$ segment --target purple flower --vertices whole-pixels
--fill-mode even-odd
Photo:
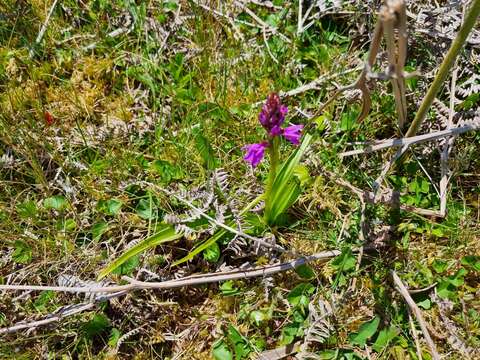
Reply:
[[[267,131],[270,136],[277,136],[281,134],[281,130],[280,127],[283,123],[285,119],[285,116],[288,112],[288,108],[281,104],[280,97],[275,93],[271,93],[267,98],[267,100],[261,111],[259,115],[259,121],[261,124]]]
[[[298,145],[300,142],[301,132],[304,126],[302,125],[295,125],[289,126],[284,129],[281,127],[285,120],[285,117],[288,112],[288,108],[280,102],[280,97],[275,93],[271,93],[267,98],[266,102],[262,108],[258,118],[260,123],[264,127],[268,134],[268,141],[264,141],[260,143],[247,145],[242,148],[246,153],[244,159],[254,167],[256,167],[264,157],[265,149],[271,145],[275,136],[283,136],[293,144]]]
[[[247,145],[242,148],[242,150],[247,151],[245,155],[244,160],[248,162],[255,168],[260,162],[263,159],[265,150],[269,145],[269,143],[265,141],[264,142]]]
[[[302,125],[292,125],[283,129],[283,136],[294,145],[299,145],[299,141],[301,136],[301,132],[304,126]]]

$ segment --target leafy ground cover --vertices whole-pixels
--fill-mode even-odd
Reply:
[[[370,78],[372,108],[360,123],[359,91],[347,91],[318,112],[339,87],[352,83],[362,70],[380,7],[376,2],[243,1],[221,2],[179,1],[3,1],[0,7],[0,284],[56,285],[66,287],[125,285],[131,279],[148,282],[173,281],[190,275],[274,265],[326,250],[338,250],[340,254],[325,262],[313,262],[270,276],[242,278],[179,288],[139,290],[105,300],[104,295],[32,290],[0,292],[0,353],[3,358],[79,358],[246,359],[250,358],[347,359],[432,359],[418,322],[391,280],[394,270],[412,293],[439,353],[449,359],[479,359],[480,337],[479,156],[479,133],[471,131],[457,138],[449,156],[450,178],[445,217],[407,210],[411,208],[440,211],[441,154],[445,139],[414,146],[386,176],[383,187],[398,192],[398,207],[366,202],[354,189],[374,191],[377,177],[394,152],[390,150],[342,158],[339,154],[361,142],[400,137],[391,82]],[[408,43],[407,71],[421,73],[406,80],[408,116],[410,122],[462,20],[462,5],[407,3]],[[480,96],[478,33],[475,29],[456,63],[452,78],[445,83],[420,131],[426,133],[448,128],[449,115],[457,122],[478,121]],[[288,109],[283,126],[304,125],[299,146],[291,145],[288,136],[269,137],[257,118],[268,95],[276,91]],[[254,168],[244,160],[244,146],[267,140],[264,159]],[[40,324],[9,332],[8,327],[56,316],[61,317],[44,326]],[[385,71],[389,59],[381,51],[374,71]],[[93,304],[84,310],[62,317],[74,304]]]

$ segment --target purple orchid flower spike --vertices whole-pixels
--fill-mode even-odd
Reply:
[[[264,142],[247,145],[242,148],[242,150],[246,151],[246,156],[245,154],[244,160],[248,162],[255,168],[260,162],[263,159],[265,150],[269,145],[269,143],[265,141]]]
[[[301,136],[301,132],[304,126],[302,125],[292,125],[283,129],[283,136],[294,145],[299,145]]]
[[[288,108],[281,104],[280,98],[277,93],[273,93],[268,96],[265,104],[262,108],[262,110],[259,115],[259,121],[261,124],[267,131],[270,136],[277,136],[281,134],[281,126],[285,119],[285,117],[288,112]]]
[[[275,93],[271,93],[267,98],[266,102],[262,108],[258,118],[260,123],[268,133],[268,140],[260,143],[248,145],[242,148],[246,153],[244,159],[252,165],[252,167],[256,167],[264,157],[266,147],[267,148],[273,146],[274,152],[278,150],[278,145],[275,145],[274,138],[278,136],[283,136],[290,142],[295,145],[299,145],[302,131],[304,125],[292,125],[285,128],[281,127],[285,120],[288,110],[287,106],[282,104],[279,95]]]

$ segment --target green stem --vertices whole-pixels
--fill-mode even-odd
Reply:
[[[273,187],[277,173],[277,168],[279,160],[279,156],[278,151],[279,146],[278,137],[274,137],[274,138],[270,140],[269,152],[270,158],[270,168],[268,177],[267,184],[265,191],[265,220],[267,220],[269,214],[272,206],[271,201],[271,195]]]
[[[454,62],[475,24],[476,20],[480,13],[480,0],[473,0],[471,6],[457,35],[446,55],[441,65],[437,74],[421,104],[412,123],[409,128],[405,136],[408,137],[414,136],[417,132],[425,118],[427,113],[442,85],[449,74]]]

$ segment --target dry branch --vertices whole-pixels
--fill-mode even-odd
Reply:
[[[363,149],[351,150],[339,154],[339,156],[344,157],[361,154],[369,153],[392,147],[403,147],[440,139],[444,137],[454,136],[462,134],[469,131],[480,129],[480,124],[472,122],[473,123],[467,125],[450,129],[410,137],[391,139],[383,140],[379,141],[374,144],[363,144],[367,147]]]
[[[129,292],[144,289],[172,289],[181,287],[198,285],[238,279],[244,279],[258,277],[267,277],[277,273],[294,269],[309,262],[318,261],[326,261],[334,257],[338,256],[341,252],[337,250],[318,252],[312,255],[299,258],[283,263],[279,264],[248,269],[241,269],[229,271],[194,275],[174,280],[169,280],[161,282],[147,282],[139,281],[126,277],[122,278],[129,283],[125,285],[72,287],[64,286],[17,285],[0,285],[0,291],[27,291],[31,290],[40,291],[48,290],[60,292],[87,293],[107,293],[94,299],[100,301],[107,300],[111,298],[121,296]],[[74,306],[68,310],[55,315],[55,314],[41,320],[28,323],[21,323],[10,327],[0,328],[0,335],[37,327],[61,320],[61,319],[93,308],[95,302],[90,302]]]
[[[401,294],[412,311],[416,317],[428,346],[429,346],[432,356],[433,360],[440,360],[440,357],[432,340],[428,331],[427,326],[424,320],[420,310],[414,301],[411,297],[408,291],[398,276],[395,271],[392,271],[392,275],[395,286],[397,290]]]

